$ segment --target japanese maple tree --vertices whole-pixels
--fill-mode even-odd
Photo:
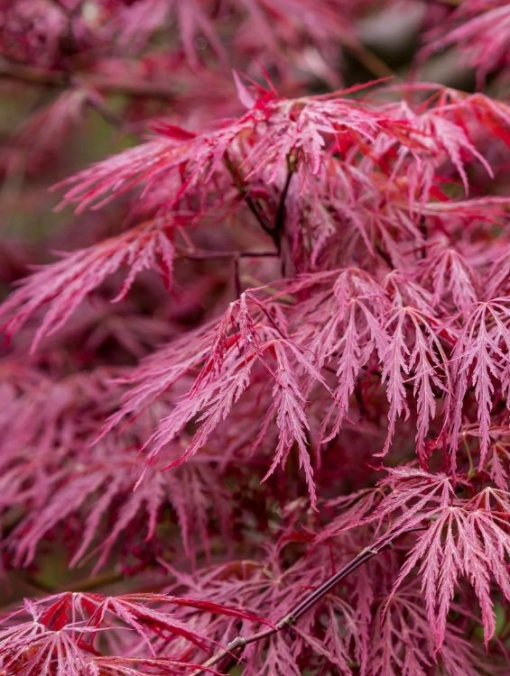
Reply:
[[[169,674],[455,676],[507,673],[510,662],[510,181],[510,3],[502,1],[330,0],[0,0],[0,83],[6,99],[0,165],[4,182],[0,200],[5,232],[0,245],[2,352],[0,364],[0,486],[3,605],[0,617],[0,673],[51,676]]]

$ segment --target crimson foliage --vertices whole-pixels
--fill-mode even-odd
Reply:
[[[24,230],[34,230],[46,204],[40,190],[54,180],[65,213],[76,209],[71,225],[4,239],[0,259],[5,299],[0,309],[5,337],[0,370],[0,493],[4,584],[13,592],[0,617],[0,667],[5,674],[117,674],[418,675],[507,673],[510,656],[510,425],[510,203],[509,2],[482,0],[457,2],[264,0],[0,0],[0,73],[4,90],[22,99],[23,122],[6,139],[0,161],[5,180],[3,216],[26,206]],[[100,123],[117,145],[117,153],[75,173],[84,149]],[[434,61],[446,67],[453,53],[474,76],[463,91],[450,83],[425,81]],[[409,62],[396,56],[394,78],[385,60],[396,30],[420,46]],[[449,66],[449,80],[464,82],[462,69]],[[372,52],[368,46],[377,25],[381,35]]]

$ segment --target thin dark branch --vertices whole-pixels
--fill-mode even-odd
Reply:
[[[242,287],[240,275],[239,257],[234,257],[234,279],[236,298],[239,299],[241,295],[242,291]]]
[[[399,79],[395,72],[377,55],[357,40],[343,40],[342,44],[356,59],[367,71],[378,78],[386,78],[390,77],[396,80]]]
[[[176,258],[183,258],[191,260],[204,261],[208,260],[227,259],[256,258],[275,257],[279,256],[277,251],[247,251],[243,252],[235,251],[195,251],[179,250]]]
[[[250,196],[249,191],[243,180],[239,171],[227,153],[225,153],[225,164],[234,182],[234,184],[240,195],[244,200],[252,213],[255,217],[261,228],[273,239],[273,228],[271,223],[267,217],[259,203]]]
[[[160,85],[148,82],[136,81],[115,81],[96,75],[81,72],[75,74],[83,83],[106,94],[119,94],[135,98],[142,98],[168,101],[175,99],[175,92]],[[8,79],[22,82],[36,86],[66,89],[69,85],[69,74],[64,71],[50,71],[0,60],[0,78]]]
[[[427,251],[426,244],[428,236],[427,224],[424,216],[421,216],[419,223],[419,229],[421,234],[423,238],[423,244],[421,248],[420,254],[422,259],[426,259]]]
[[[279,253],[281,250],[281,240],[284,235],[285,231],[286,205],[286,201],[291,181],[297,166],[296,161],[289,158],[287,161],[288,171],[286,179],[280,198],[277,210],[272,236]]]
[[[221,662],[228,657],[239,660],[244,649],[248,645],[271,637],[286,628],[292,627],[304,614],[323,599],[338,583],[359,567],[388,547],[397,539],[404,535],[421,529],[414,529],[384,536],[375,541],[373,545],[364,549],[342,568],[326,580],[316,589],[306,596],[288,613],[284,616],[271,628],[263,630],[248,637],[238,636],[223,649],[204,662],[201,668],[194,671],[190,676],[201,676],[208,669]]]
[[[240,297],[242,292],[242,288],[240,270],[240,260],[244,258],[254,258],[279,257],[278,251],[247,251],[243,252],[235,251],[231,252],[213,251],[208,252],[179,250],[176,258],[199,261],[203,261],[223,259],[232,260],[234,265],[234,283],[236,298]]]
[[[87,97],[87,104],[101,116],[107,123],[124,132],[132,133],[128,128],[122,117],[108,108],[101,100],[101,98],[90,93]]]
[[[390,270],[394,270],[395,268],[392,261],[390,257],[387,253],[380,245],[376,243],[374,247],[375,252],[381,257],[390,269]]]
[[[22,579],[40,592],[46,594],[57,594],[65,591],[74,592],[85,592],[100,589],[106,586],[117,583],[125,579],[125,575],[117,571],[109,571],[96,576],[76,581],[66,584],[56,586],[48,583],[41,578],[29,573],[22,575]]]
[[[288,257],[285,248],[282,252],[282,240],[285,244],[286,212],[286,202],[288,193],[292,178],[297,168],[297,155],[294,153],[290,153],[287,157],[287,174],[284,186],[281,193],[275,218],[274,227],[272,233],[272,237],[276,248],[281,258],[281,274],[284,279],[287,275],[287,269]]]

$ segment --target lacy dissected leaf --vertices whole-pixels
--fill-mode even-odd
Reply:
[[[126,295],[138,274],[147,269],[155,269],[160,272],[169,286],[172,279],[174,249],[170,232],[150,221],[116,237],[105,240],[95,246],[66,255],[62,261],[42,268],[24,281],[21,289],[14,293],[2,307],[3,316],[14,315],[7,324],[7,334],[12,334],[20,329],[34,313],[47,304],[51,303],[35,335],[33,345],[34,350],[45,335],[51,335],[60,329],[83,300],[110,275],[118,271],[122,265],[129,268],[120,292],[115,300],[120,300]]]
[[[448,159],[460,178],[466,193],[469,189],[466,167],[466,163],[474,159],[481,163],[489,174],[493,174],[490,166],[484,157],[476,148],[468,134],[468,128],[463,119],[471,112],[468,105],[466,110],[461,110],[459,105],[440,100],[437,104],[411,107],[407,103],[391,104],[386,108],[391,117],[398,115],[409,122],[417,143],[421,143],[423,147],[422,152],[416,152],[414,146],[399,148],[397,153],[394,147],[396,140],[379,137],[377,151],[383,156],[393,157],[391,178],[399,175],[405,165],[408,173],[407,180],[413,189],[412,193],[419,202],[428,197],[438,176],[438,170]],[[417,155],[416,159],[420,158],[422,162],[405,162],[409,155]]]
[[[441,392],[450,390],[449,381],[448,358],[438,337],[439,326],[427,301],[427,292],[409,280],[399,280],[393,276],[387,276],[383,286],[365,272],[354,268],[341,271],[307,276],[294,287],[301,290],[316,283],[319,287],[309,300],[301,301],[298,313],[303,313],[302,328],[298,329],[299,341],[313,349],[319,365],[335,369],[337,381],[334,400],[326,416],[323,430],[333,421],[332,428],[325,437],[326,442],[338,433],[349,407],[351,398],[364,372],[371,366],[381,370],[380,380],[386,387],[386,397],[389,404],[387,441],[382,452],[387,453],[394,434],[396,419],[402,415],[409,415],[407,400],[410,389],[416,403],[418,422],[416,436],[418,454],[422,456],[425,439],[436,410],[436,399]],[[334,283],[324,291],[319,288],[329,281]]]
[[[350,496],[338,498],[327,503],[336,513],[339,509],[340,514],[334,516],[318,537],[318,542],[325,542],[341,534],[363,526],[374,525],[379,533],[380,528],[387,530],[394,539],[423,526],[423,520],[451,504],[455,494],[451,479],[444,473],[431,473],[412,466],[403,466],[396,468],[385,468],[385,475],[374,488],[364,490]]]
[[[131,645],[136,647],[138,654],[118,656],[116,660],[119,670],[133,668],[132,673],[148,673],[143,670],[136,670],[137,664],[142,669],[147,659],[147,666],[160,667],[159,673],[168,673],[172,666],[179,674],[181,668],[193,666],[190,656],[197,648],[201,651],[212,647],[212,641],[201,631],[181,621],[174,613],[177,607],[192,607],[214,614],[225,614],[240,619],[258,622],[258,618],[240,609],[224,607],[212,602],[154,594],[130,594],[111,596],[65,592],[39,601],[25,601],[24,608],[16,611],[5,617],[0,625],[0,664],[11,673],[51,675],[57,670],[66,676],[97,673],[103,661],[108,666],[109,656],[103,641],[111,635],[127,633],[131,635]],[[173,657],[158,656],[157,641],[163,641]]]
[[[272,674],[301,673],[304,664],[308,664],[311,669],[323,667],[335,668],[346,674],[354,673],[351,663],[360,659],[364,629],[358,612],[351,603],[352,595],[348,599],[333,593],[302,619],[292,634],[281,632],[272,637],[268,644],[258,643],[247,646],[243,653],[243,668],[250,676],[261,673]],[[188,575],[177,572],[177,590],[182,588],[195,595],[201,592],[207,597],[213,598],[218,602],[235,594],[242,598],[244,604],[261,614],[265,614],[275,622],[280,618],[310,590],[319,584],[317,577],[322,567],[320,561],[324,553],[312,553],[303,561],[298,561],[293,565],[282,568],[286,547],[294,541],[299,542],[298,533],[289,533],[287,541],[282,540],[264,552],[264,561],[246,560],[224,564],[200,571],[199,575]],[[214,635],[233,638],[238,634],[246,635],[245,623],[236,627],[229,619],[218,617],[214,624]],[[182,610],[184,619],[189,621],[194,612],[191,608]],[[207,621],[207,618],[197,618],[197,621]]]
[[[437,50],[452,46],[460,49],[463,57],[471,66],[478,69],[481,83],[491,71],[503,68],[507,65],[510,57],[510,11],[506,0],[464,0],[445,24],[431,33],[429,42],[423,52],[423,58]],[[490,50],[486,47],[490,43]]]
[[[394,434],[396,418],[404,413],[408,415],[405,386],[407,381],[411,380],[418,414],[416,438],[418,455],[422,456],[426,436],[436,409],[434,389],[446,389],[442,381],[447,381],[446,358],[440,342],[436,336],[436,328],[430,318],[414,308],[407,306],[397,310],[388,319],[386,330],[390,337],[381,358],[382,364],[382,380],[387,383],[387,397],[390,405],[388,434],[383,453],[388,450]],[[413,377],[407,378],[411,373]]]
[[[489,459],[488,464],[490,474],[493,481],[498,488],[502,490],[506,490],[509,484],[510,472],[510,434],[508,428],[491,428],[490,433],[491,442]]]
[[[386,346],[388,338],[383,326],[385,312],[390,306],[383,290],[369,274],[355,267],[333,273],[308,275],[289,290],[297,292],[316,286],[309,299],[303,298],[297,311],[296,322],[298,340],[311,351],[319,368],[330,364],[334,369],[338,382],[334,401],[324,421],[324,430],[333,418],[333,428],[329,435],[334,436],[341,426],[349,406],[349,401],[362,369],[367,363],[374,352],[382,353]]]
[[[433,301],[436,306],[440,301],[445,302],[452,300],[457,309],[467,313],[480,297],[481,281],[477,272],[454,246],[448,246],[448,241],[439,240],[434,243],[430,243],[427,258],[422,266],[423,274],[431,277],[434,296]]]
[[[386,605],[380,604],[374,615],[374,639],[370,652],[361,672],[363,674],[381,673],[390,676],[426,676],[431,673],[438,674],[445,672],[452,676],[475,676],[480,673],[479,668],[489,666],[475,652],[474,646],[464,637],[460,628],[453,625],[447,625],[443,645],[437,650],[434,634],[419,590],[408,586],[398,590]]]
[[[473,386],[477,403],[477,418],[481,437],[480,456],[480,466],[484,465],[488,450],[491,415],[497,385],[505,396],[510,386],[508,360],[510,345],[510,313],[507,296],[478,304],[466,319],[466,323],[452,354],[453,386],[448,404],[450,433],[453,439],[457,439],[462,421],[462,407],[468,388]]]
[[[491,598],[491,587],[494,583],[506,598],[510,600],[510,575],[508,571],[508,560],[510,556],[510,539],[508,515],[482,507],[474,500],[465,504],[454,504],[437,510],[433,519],[424,532],[417,535],[417,540],[399,574],[394,586],[394,591],[398,589],[403,580],[418,566],[425,598],[428,618],[433,629],[437,648],[443,644],[447,625],[447,615],[452,603],[455,591],[461,580],[465,579],[472,588],[480,604],[486,643],[494,635],[495,625],[493,602]]]
[[[197,551],[209,552],[211,532],[219,529],[227,538],[229,531],[230,504],[222,472],[216,469],[217,463],[226,461],[223,455],[205,454],[195,463],[189,463],[175,472],[162,473],[157,466],[147,468],[141,481],[142,463],[138,450],[150,428],[142,418],[130,428],[129,434],[106,439],[90,447],[97,434],[98,424],[109,412],[114,401],[111,379],[113,372],[99,369],[94,373],[73,374],[56,382],[40,370],[33,368],[17,368],[5,361],[2,368],[0,431],[0,471],[2,524],[9,524],[10,535],[3,538],[4,553],[19,565],[30,565],[36,556],[39,543],[60,533],[74,565],[81,563],[86,555],[94,557],[98,568],[111,556],[112,551],[136,549],[151,556],[164,536],[157,533],[165,512],[165,528],[179,528],[186,557],[194,558]],[[208,501],[212,491],[215,495],[214,504]]]
[[[36,557],[38,544],[50,535],[63,530],[71,555],[70,566],[81,564],[85,557],[95,559],[95,570],[101,568],[118,548],[138,553],[142,561],[144,550],[148,558],[154,557],[165,537],[157,533],[157,527],[163,523],[161,516],[164,510],[170,507],[172,511],[165,521],[167,529],[178,525],[185,554],[193,559],[198,551],[207,553],[210,549],[211,530],[218,528],[226,537],[229,531],[230,504],[220,477],[207,462],[190,463],[174,472],[161,472],[154,468],[147,469],[140,481],[140,461],[137,453],[103,444],[87,456],[83,451],[80,459],[60,453],[56,458],[41,458],[39,468],[31,467],[29,462],[19,463],[5,474],[5,482],[12,482],[9,509],[17,505],[24,510],[18,517],[17,524],[4,544],[16,565],[29,565]],[[36,491],[36,480],[44,484],[44,501]],[[58,458],[63,469],[51,468]],[[212,491],[215,495],[214,505],[208,501]],[[20,489],[25,482],[25,490]]]
[[[473,113],[465,101],[457,105],[452,116],[449,105],[440,106],[430,112],[419,108],[414,113],[410,107],[388,106],[356,102],[337,94],[297,99],[278,98],[274,92],[262,92],[250,109],[241,117],[210,131],[197,134],[169,125],[161,125],[158,131],[168,139],[157,138],[93,166],[65,182],[74,186],[65,194],[64,203],[77,203],[80,209],[92,206],[98,207],[116,195],[138,184],[144,184],[144,201],[152,203],[151,192],[162,197],[161,185],[166,187],[165,204],[175,204],[185,195],[195,194],[201,204],[206,194],[215,202],[224,202],[228,183],[245,197],[265,186],[275,185],[283,191],[290,171],[297,186],[288,209],[293,209],[292,200],[303,200],[303,206],[314,204],[314,211],[319,210],[319,201],[332,194],[339,205],[339,188],[351,203],[356,196],[354,181],[359,180],[380,194],[388,191],[380,175],[392,178],[401,172],[410,171],[411,193],[407,201],[412,203],[419,193],[421,200],[428,195],[436,169],[449,160],[465,181],[464,162],[476,159],[488,166],[467,135],[462,117]],[[216,195],[209,190],[218,184]]]
[[[510,473],[510,429],[504,424],[497,424],[498,420],[494,419],[489,431],[489,444],[485,469],[494,485],[498,489],[504,491],[508,490]],[[476,423],[462,425],[458,441],[457,457],[461,462],[461,470],[466,470],[473,458],[480,453],[480,429]],[[502,422],[506,420],[506,414],[504,414]]]
[[[194,350],[184,359],[173,349],[164,352],[158,360],[152,360],[148,368],[135,375],[140,384],[128,395],[127,404],[113,422],[118,422],[120,416],[133,413],[193,369],[197,375],[189,391],[177,401],[169,415],[163,418],[149,443],[151,460],[191,422],[196,423],[196,431],[182,455],[169,465],[174,467],[194,455],[207,441],[216,428],[224,421],[248,387],[271,388],[272,402],[261,419],[259,435],[253,441],[255,447],[261,444],[268,427],[275,421],[278,432],[278,444],[269,474],[273,472],[277,464],[284,462],[294,445],[297,449],[300,463],[304,469],[311,497],[314,502],[313,474],[307,443],[308,422],[304,409],[309,388],[314,381],[325,387],[324,380],[305,352],[286,336],[284,317],[276,312],[274,319],[271,315],[277,308],[266,307],[251,294],[245,293],[240,299],[231,305],[223,317],[209,328],[209,342],[202,342],[202,349]],[[145,385],[147,371],[162,374],[148,386]],[[171,362],[178,356],[174,367]],[[171,356],[167,363],[166,354]]]

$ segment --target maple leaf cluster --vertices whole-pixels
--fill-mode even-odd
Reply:
[[[25,675],[172,674],[455,676],[507,673],[510,660],[510,187],[507,176],[510,157],[510,3],[499,0],[438,1],[186,0],[0,0],[0,84],[20,121],[2,130],[0,210],[7,225],[0,247],[2,345],[0,359],[0,560],[4,597],[0,620],[0,673]],[[444,79],[430,76],[438,62],[447,72]],[[395,54],[392,44],[399,33],[404,40]]]

